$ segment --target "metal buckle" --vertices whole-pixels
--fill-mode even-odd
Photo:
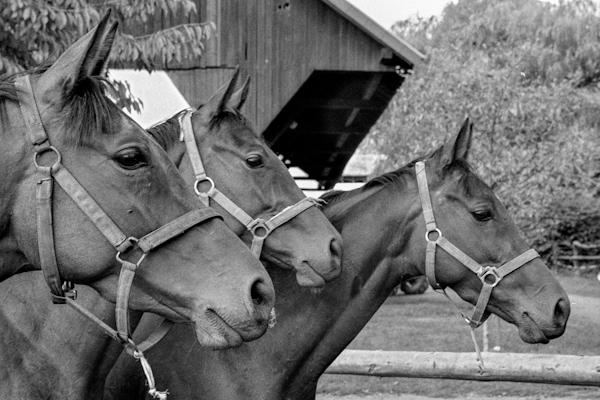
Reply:
[[[35,167],[40,170],[48,168],[52,170],[56,170],[59,164],[61,163],[62,159],[60,152],[53,146],[49,146],[42,149],[38,150],[34,153],[33,160]],[[48,166],[40,165],[38,162],[40,156],[45,153],[50,151],[54,152],[56,156],[56,160],[52,164]]]
[[[76,300],[77,298],[77,291],[74,287],[73,283],[69,281],[64,281],[62,285],[63,296],[58,296],[51,292],[52,300],[53,304],[65,304],[67,299]]]
[[[215,188],[215,184],[213,180],[209,177],[206,177],[202,178],[197,178],[194,184],[194,189],[195,193],[199,196],[208,197],[214,192]],[[209,189],[205,191],[201,191],[199,187],[199,185],[203,183],[204,182],[208,182],[210,185]]]
[[[436,243],[437,243],[442,236],[442,232],[437,228],[435,228],[435,229],[427,231],[426,231],[425,235],[425,239],[427,242]],[[431,233],[435,233],[437,234],[437,238],[433,239],[430,238],[430,234],[433,234]]]
[[[118,262],[123,265],[130,264],[134,264],[136,267],[140,265],[147,255],[147,253],[143,252],[137,262],[133,263],[127,260],[125,260],[120,256],[124,253],[127,252],[137,244],[138,240],[137,238],[133,237],[128,237],[125,242],[129,242],[131,245],[126,248],[125,250],[121,251],[117,251],[115,257]]]
[[[248,230],[251,232],[254,237],[255,238],[265,240],[271,231],[267,225],[265,220],[259,218],[255,220],[254,220],[250,226],[248,226]]]
[[[493,266],[488,266],[484,267],[480,267],[482,268],[476,273],[484,285],[491,286],[492,288],[494,287],[499,283],[502,278],[499,274],[497,268]],[[491,283],[486,280],[489,276],[494,276],[494,281]]]

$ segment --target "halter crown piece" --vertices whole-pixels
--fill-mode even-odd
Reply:
[[[426,174],[425,163],[419,160],[415,166],[419,195],[426,227],[425,239],[427,243],[426,248],[425,268],[427,278],[433,289],[443,291],[444,295],[452,302],[442,286],[437,282],[435,274],[435,262],[436,250],[438,246],[478,276],[482,283],[482,287],[471,318],[461,314],[471,329],[472,336],[480,363],[480,367],[484,367],[482,361],[478,346],[472,331],[483,323],[482,319],[493,290],[503,278],[534,259],[540,257],[534,249],[530,249],[509,261],[499,266],[482,266],[455,246],[443,236],[435,221]]]
[[[168,329],[170,323],[164,324],[143,343],[136,345],[131,338],[129,330],[128,304],[131,287],[136,271],[149,252],[194,226],[215,218],[222,218],[214,210],[207,208],[192,210],[139,239],[127,235],[120,229],[62,163],[60,151],[51,144],[44,128],[28,75],[15,80],[21,110],[29,138],[34,148],[33,161],[37,171],[36,205],[38,242],[40,265],[52,295],[53,302],[57,304],[67,304],[97,324],[111,337],[121,343],[129,354],[141,361],[149,386],[149,394],[158,399],[166,399],[166,392],[156,391],[152,372],[143,352],[156,343],[155,339]],[[77,293],[72,282],[64,282],[60,275],[56,258],[54,242],[52,204],[54,180],[88,217],[116,250],[116,259],[121,265],[117,291],[115,312],[117,330],[113,329],[75,301]],[[122,258],[134,248],[140,249],[141,255],[135,263]],[[47,165],[42,164],[41,156],[46,153],[53,153],[54,159],[53,164]]]
[[[218,204],[243,225],[253,236],[251,250],[255,257],[259,258],[265,241],[269,234],[295,217],[313,206],[318,206],[322,203],[317,199],[306,197],[294,204],[285,208],[275,215],[268,219],[259,218],[253,218],[215,187],[214,181],[207,175],[202,162],[194,134],[191,120],[193,111],[187,109],[180,117],[181,135],[180,140],[184,141],[187,153],[191,163],[195,179],[194,190],[204,204],[209,207],[209,198]],[[201,190],[201,185],[206,182],[209,186],[208,190]]]

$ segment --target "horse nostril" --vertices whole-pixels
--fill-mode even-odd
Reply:
[[[332,267],[334,271],[340,270],[339,269],[341,265],[342,251],[342,247],[341,240],[335,238],[331,240],[330,245],[330,250],[332,258]]]
[[[250,290],[250,294],[252,301],[253,305],[257,308],[261,308],[262,305],[268,307],[271,305],[273,298],[272,294],[268,287],[261,279],[255,281]]]
[[[570,313],[570,303],[566,300],[561,298],[557,303],[554,310],[553,321],[556,326],[561,326],[561,327],[565,325]]]

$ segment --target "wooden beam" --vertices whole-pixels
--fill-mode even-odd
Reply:
[[[330,109],[348,109],[357,108],[371,110],[379,110],[384,109],[387,105],[368,100],[357,99],[331,98],[314,98],[310,99],[304,99],[302,102],[303,107],[309,109],[317,108]]]
[[[332,364],[326,372],[330,374],[344,374],[389,377],[433,378],[485,381],[507,381],[592,386],[600,386],[600,356],[589,356],[515,353],[483,353],[485,369],[480,372],[474,353],[391,351],[345,350]]]

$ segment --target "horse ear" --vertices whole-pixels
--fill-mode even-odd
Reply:
[[[248,76],[243,85],[242,88],[233,94],[230,100],[230,104],[237,110],[241,110],[247,98],[249,93],[250,83],[250,76]]]
[[[468,154],[471,144],[472,133],[473,125],[469,117],[466,117],[458,133],[452,137],[449,141],[444,144],[441,155],[441,165],[442,167],[450,165],[456,160],[462,159],[463,160],[467,160]]]
[[[101,75],[105,69],[110,51],[112,47],[116,33],[117,23],[109,23],[110,9],[96,27],[78,40],[66,50],[50,68],[43,73],[39,81],[39,89],[42,95],[52,93],[52,97],[56,96],[56,91],[61,94],[70,92],[78,82],[87,77]]]
[[[214,116],[219,114],[226,108],[233,94],[239,75],[239,68],[236,69],[231,79],[228,84],[222,87],[209,99],[207,103],[200,108],[198,110],[206,120],[210,120]]]

